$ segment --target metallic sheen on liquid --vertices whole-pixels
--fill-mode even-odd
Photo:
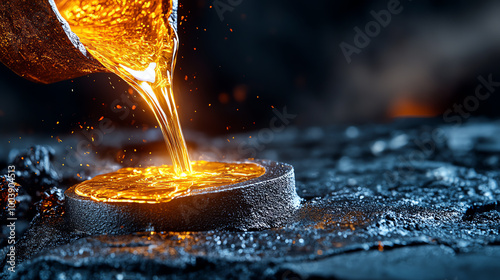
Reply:
[[[121,202],[154,203],[166,202],[177,196],[186,195],[192,191],[198,189],[213,188],[243,182],[259,177],[265,173],[265,168],[259,165],[252,163],[241,163],[237,164],[231,163],[198,161],[192,163],[192,173],[189,175],[185,174],[177,175],[171,166],[166,166],[142,168],[124,168],[112,173],[99,175],[90,180],[83,182],[76,186],[75,193],[81,196],[88,197],[94,200],[106,202]]]
[[[265,173],[265,168],[259,165],[250,163],[190,162],[188,153],[180,125],[172,87],[173,73],[178,45],[178,38],[175,30],[170,24],[168,19],[172,11],[172,0],[55,0],[62,17],[66,19],[71,28],[92,55],[108,69],[122,78],[138,91],[152,109],[163,133],[173,166],[166,166],[142,168],[124,168],[112,173],[100,175],[77,186],[75,192],[79,195],[99,201],[112,202],[156,203],[168,201],[177,196],[188,194],[191,190],[228,185],[242,182],[261,176]]]
[[[153,111],[163,133],[168,150],[174,167],[177,174],[192,172],[184,138],[181,129],[172,87],[172,79],[178,45],[177,33],[167,20],[171,12],[171,1],[153,0],[59,0],[57,5],[61,14],[68,22],[73,32],[77,34],[90,53],[108,69],[121,77],[140,93]]]

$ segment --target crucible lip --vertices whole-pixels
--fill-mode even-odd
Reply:
[[[240,183],[194,190],[188,194],[178,196],[167,202],[145,203],[121,202],[101,202],[75,194],[76,185],[66,190],[66,219],[71,229],[92,234],[123,234],[144,231],[199,231],[223,229],[240,230],[258,230],[282,226],[300,205],[300,198],[296,192],[293,165],[267,160],[245,160],[243,161],[224,161],[236,163],[254,163],[264,167],[266,171],[262,176]]]
[[[58,8],[61,0],[0,0],[0,7],[0,55],[0,61],[17,74],[22,77],[34,82],[48,84],[79,77],[94,73],[108,73],[109,71],[89,53],[85,46],[80,42],[80,38],[72,31],[68,23],[61,15]],[[169,16],[168,20],[175,30],[177,30],[177,20],[178,0],[162,0],[166,7],[172,7],[171,13],[168,14],[168,9],[164,12]]]

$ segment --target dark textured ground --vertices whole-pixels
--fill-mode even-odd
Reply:
[[[407,120],[385,125],[299,129],[291,126],[281,133],[272,133],[272,139],[255,137],[259,132],[252,133],[257,142],[248,142],[248,135],[240,135],[229,143],[224,139],[212,139],[188,133],[189,145],[200,155],[215,159],[223,153],[229,159],[249,157],[254,149],[258,157],[287,162],[295,166],[298,194],[304,199],[302,207],[284,227],[253,232],[185,232],[139,233],[122,236],[84,236],[65,227],[62,198],[36,191],[42,189],[55,194],[81,179],[74,172],[90,176],[116,166],[111,158],[118,149],[112,135],[96,149],[98,154],[90,167],[78,167],[74,170],[57,168],[57,175],[50,162],[36,163],[51,151],[40,147],[27,151],[11,151],[10,160],[14,162],[21,156],[34,162],[18,174],[20,199],[18,215],[28,220],[35,216],[27,230],[19,226],[19,234],[24,231],[24,237],[16,246],[20,263],[14,275],[4,270],[4,277],[10,276],[14,279],[174,279],[180,278],[305,279],[331,278],[346,279],[459,279],[482,278],[498,279],[500,275],[500,187],[500,121],[474,120],[460,127],[420,120]],[[57,161],[62,149],[54,144],[52,163]],[[160,149],[161,143],[149,140],[143,147]],[[28,209],[32,203],[41,199],[37,208]],[[39,170],[37,177],[33,175],[33,169]],[[1,243],[5,245],[5,231]]]

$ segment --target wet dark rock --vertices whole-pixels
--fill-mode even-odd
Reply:
[[[53,186],[50,190],[45,191],[42,195],[42,200],[36,203],[37,209],[40,214],[44,216],[62,216],[65,212],[65,196],[63,190]]]
[[[52,189],[59,185],[61,178],[55,168],[53,163],[55,151],[52,147],[36,145],[27,149],[12,149],[9,153],[9,158],[8,160],[9,166],[15,166],[15,178],[16,200],[15,217],[19,219],[15,230],[18,236],[22,236],[27,228],[28,224],[38,212],[35,203],[40,205],[40,199],[47,199],[46,191],[52,192]],[[7,202],[8,185],[5,177],[8,173],[8,169],[3,169],[0,175],[1,201],[2,210],[0,214],[1,219],[2,231],[0,235],[1,245],[5,245],[6,237],[9,232],[5,226],[10,222],[7,219]]]
[[[15,212],[15,216],[20,219],[16,226],[15,231],[18,236],[22,235],[28,227],[29,222],[36,213],[32,208],[32,198],[19,184],[15,183],[11,193],[15,196],[14,202],[16,211]],[[0,232],[0,246],[4,246],[7,245],[7,238],[10,233],[10,229],[6,226],[11,222],[7,219],[13,216],[9,210],[9,186],[8,175],[0,175],[0,226],[3,228]],[[7,172],[3,173],[7,174]]]
[[[204,278],[217,279],[330,279],[468,279],[472,278],[495,279],[500,275],[500,187],[500,134],[495,132],[500,122],[476,120],[459,127],[427,121],[414,120],[378,126],[317,128],[300,129],[291,127],[279,134],[269,143],[258,143],[266,149],[255,149],[256,157],[268,156],[291,164],[295,167],[298,194],[305,199],[301,207],[283,227],[258,231],[147,232],[116,236],[106,235],[89,236],[69,229],[60,215],[37,216],[18,245],[22,263],[18,265],[16,275],[4,270],[5,275],[17,279],[196,279]],[[221,153],[228,159],[243,158],[237,140],[223,146],[224,140],[204,138],[197,143],[197,154],[211,154],[216,160]],[[239,139],[249,139],[243,135]]]
[[[54,186],[58,186],[61,179],[52,162],[55,155],[55,150],[49,146],[40,146],[36,145],[26,150],[11,150],[9,157],[9,162],[16,167],[16,179],[17,183],[24,187],[28,194],[39,199],[44,191]]]

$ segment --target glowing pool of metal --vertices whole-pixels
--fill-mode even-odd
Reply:
[[[221,186],[231,185],[247,181],[262,176],[265,172],[265,168],[259,164],[247,162],[236,163],[222,162],[218,162],[197,161],[191,163],[192,173],[188,174],[183,173],[179,175],[176,174],[172,166],[165,166],[141,168],[123,168],[115,172],[99,175],[90,180],[78,184],[75,188],[75,193],[80,196],[87,197],[97,201],[106,202],[156,203],[167,202],[178,196],[187,195],[193,191],[205,189],[214,189]]]
[[[78,195],[75,191],[79,186],[74,186],[66,191],[66,216],[68,224],[73,230],[96,234],[119,234],[142,231],[193,231],[223,229],[242,230],[263,229],[281,226],[300,205],[300,199],[296,192],[293,166],[287,164],[264,160],[255,160],[244,164],[256,164],[265,169],[264,173],[248,180],[232,184],[210,186],[206,185],[202,188],[195,188],[165,200],[152,203],[137,203],[126,201],[103,201],[90,197]]]

